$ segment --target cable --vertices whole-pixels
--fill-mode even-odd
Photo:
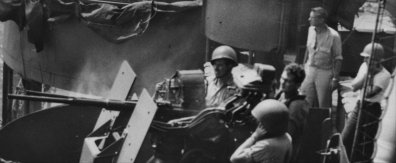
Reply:
[[[367,90],[367,88],[370,84],[369,81],[370,83],[372,77],[370,73],[371,72],[367,72],[367,75],[364,81],[363,87],[363,91],[361,93],[360,103],[358,110],[358,114],[355,131],[354,133],[354,137],[352,145],[352,149],[351,153],[350,160],[351,163],[354,161],[355,157],[357,142],[361,120],[362,118],[362,108],[364,108],[364,106],[362,106],[366,103],[364,101]],[[384,0],[378,0],[378,9],[377,14],[374,31],[373,32],[371,40],[372,45],[372,49],[371,53],[372,55],[369,56],[368,66],[368,70],[366,71],[369,71],[372,63],[373,57],[374,59],[373,54],[376,54],[375,53],[375,43],[374,45],[376,35],[377,33],[381,14],[384,10],[383,9],[384,6],[380,4],[384,4]]]

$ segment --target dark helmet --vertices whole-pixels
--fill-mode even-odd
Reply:
[[[236,66],[237,64],[237,59],[236,52],[229,46],[224,45],[217,47],[212,53],[211,63],[213,64],[213,61],[220,59],[226,59],[231,60]]]
[[[283,134],[287,131],[288,127],[289,113],[287,108],[286,105],[279,101],[271,99],[268,99],[261,102],[255,106],[251,113],[259,122],[261,122],[265,130],[270,134],[275,135],[279,135]]]
[[[375,56],[373,56],[374,58],[372,59],[377,60],[381,60],[383,57],[384,53],[384,49],[382,45],[378,43],[370,43],[368,44],[364,47],[363,52],[360,53],[361,56],[366,57],[370,57],[372,52],[374,51]]]

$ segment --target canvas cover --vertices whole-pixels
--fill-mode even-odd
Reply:
[[[15,22],[6,22],[2,42],[2,51],[5,61],[16,73],[20,73],[23,77],[68,90],[105,96],[115,77],[120,64],[126,59],[137,74],[137,80],[135,86],[137,92],[146,87],[152,93],[156,83],[171,75],[178,69],[196,69],[201,67],[204,59],[205,39],[201,22],[201,9],[187,4],[185,8],[179,6],[177,12],[173,10],[166,12],[156,12],[155,16],[150,18],[150,24],[144,32],[120,42],[113,42],[92,30],[72,15],[68,18],[63,18],[61,14],[50,13],[58,20],[49,23],[48,28],[44,28],[42,40],[44,47],[42,51],[38,52],[35,46],[27,41],[28,31],[25,27],[21,32]]]
[[[220,0],[212,1],[208,0],[206,5],[205,20],[206,35],[210,39],[243,49],[267,51],[285,46],[286,33],[286,29],[288,25],[288,20],[290,12],[290,0],[265,0],[267,1],[259,0],[249,0],[245,1],[235,0]]]

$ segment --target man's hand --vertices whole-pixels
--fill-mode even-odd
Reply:
[[[374,86],[372,89],[366,92],[366,98],[371,98],[375,96],[382,91],[382,88],[378,87],[379,86]]]
[[[214,70],[212,64],[209,62],[205,62],[203,66],[204,68],[204,76],[206,77],[210,76],[214,76]]]
[[[261,123],[260,123],[253,134],[252,133],[252,137],[256,140],[260,140],[263,136],[264,138],[264,136],[267,132],[263,127]]]
[[[331,82],[331,91],[333,91],[339,87],[339,84],[338,79],[333,78]]]

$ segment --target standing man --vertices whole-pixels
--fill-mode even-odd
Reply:
[[[326,10],[321,7],[316,7],[311,9],[309,20],[311,26],[308,29],[307,48],[304,60],[305,62],[305,67],[306,77],[302,85],[302,92],[306,95],[306,99],[312,107],[331,107],[331,96],[332,92],[338,85],[339,74],[343,57],[342,56],[342,44],[341,39],[337,31],[327,26],[325,22],[328,15]]]
[[[261,102],[255,106],[251,113],[253,117],[257,120],[258,126],[256,130],[245,142],[240,145],[232,155],[230,160],[233,163],[289,163],[291,155],[292,149],[291,138],[287,131],[289,115],[287,107],[279,101],[271,99],[269,99]]]
[[[232,68],[237,65],[236,53],[231,47],[223,45],[218,47],[214,50],[212,54],[211,65],[213,68],[213,73],[209,73],[209,76],[206,77],[207,81],[207,90],[205,99],[207,107],[214,107],[218,106],[228,98],[235,94],[235,90],[227,88],[230,87],[235,87],[235,86],[231,72]],[[205,67],[205,74],[208,74],[207,70],[211,68],[206,68],[207,64]]]
[[[288,133],[291,135],[293,144],[293,149],[292,162],[296,162],[297,157],[300,150],[302,136],[308,114],[308,110],[309,106],[307,101],[305,100],[305,96],[299,95],[298,89],[299,89],[305,77],[305,73],[302,67],[294,63],[293,63],[286,66],[281,76],[280,82],[280,86],[281,92],[275,97],[282,102],[288,107],[289,113]]]

